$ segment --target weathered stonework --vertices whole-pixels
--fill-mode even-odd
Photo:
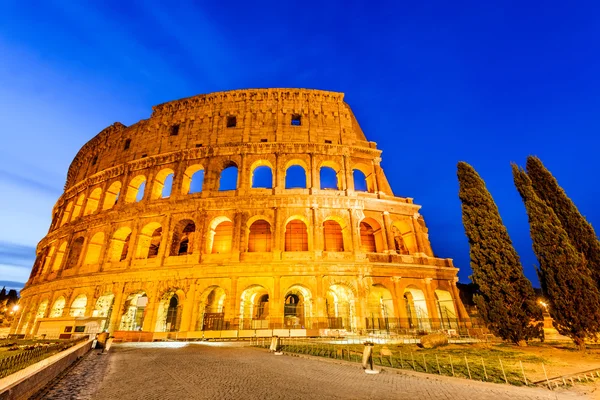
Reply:
[[[36,334],[39,321],[50,317],[79,316],[106,317],[109,331],[140,330],[147,332],[177,331],[181,337],[199,337],[212,330],[308,329],[379,330],[451,328],[469,321],[455,286],[457,271],[450,259],[434,258],[423,219],[412,199],[395,197],[380,165],[381,153],[364,135],[341,93],[301,89],[261,89],[232,91],[197,96],[154,106],[152,116],[129,127],[115,122],[83,146],[69,168],[64,194],[57,200],[49,233],[40,241],[31,276],[21,294],[22,315],[12,328],[15,333]],[[291,166],[302,176],[297,165],[304,170],[305,188],[286,188],[286,176]],[[222,171],[238,171],[234,190],[219,190]],[[256,187],[252,178],[271,170],[271,187]],[[322,188],[321,174],[330,173],[337,188]],[[138,200],[145,183],[144,199]],[[202,178],[202,191],[195,192]],[[173,180],[169,196],[169,175]]]

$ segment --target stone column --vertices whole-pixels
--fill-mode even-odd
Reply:
[[[280,276],[275,274],[273,277],[273,287],[272,298],[269,302],[270,328],[283,328],[283,312],[282,314],[283,302],[281,301]]]
[[[416,220],[418,217],[416,212],[411,220],[412,222],[413,231],[417,242],[418,252],[419,253],[425,253],[425,249],[423,244],[423,240],[421,234],[420,228],[417,223]]]
[[[159,282],[155,282],[152,289],[152,293],[148,297],[148,303],[146,308],[145,313],[142,330],[148,332],[154,332],[157,318],[158,307],[160,300],[158,297],[158,290]]]
[[[317,163],[316,156],[314,153],[310,153],[310,179],[311,177],[310,183],[311,181],[310,188],[310,193],[315,193],[316,190],[320,189],[318,175],[320,174],[317,170]]]
[[[180,324],[179,331],[182,332],[192,331],[191,326],[193,308],[195,301],[196,284],[192,283],[190,286],[186,295],[185,301],[183,305],[182,315]]]
[[[384,234],[387,241],[388,252],[391,254],[396,254],[396,250],[393,233],[391,229],[392,222],[388,211],[383,211],[383,219],[384,223],[382,229],[384,229]]]
[[[229,293],[227,300],[228,305],[225,314],[225,319],[230,321],[230,329],[236,329],[237,327],[233,326],[236,321],[235,321],[238,316],[239,308],[237,288],[238,281],[238,277],[234,276],[235,277],[231,277],[230,285],[231,285]]]
[[[353,173],[351,165],[350,158],[347,154],[343,156],[344,164],[344,168],[346,184],[346,193],[348,194],[354,191],[355,190],[353,177]]]
[[[401,328],[410,328],[409,317],[407,311],[407,306],[406,302],[404,298],[404,292],[401,288],[401,277],[396,277],[396,276],[392,278],[394,285],[394,290],[396,302],[394,303],[397,308],[396,314],[399,319],[399,324]]]
[[[466,323],[467,327],[471,327],[470,317],[460,298],[460,295],[456,283],[458,282],[458,278],[456,276],[453,281],[448,282],[450,286],[454,305],[457,313],[457,317],[461,323]]]
[[[327,320],[326,297],[326,290],[323,286],[323,276],[320,274],[316,274],[316,295],[314,301],[315,308],[314,313],[314,317],[316,317],[316,324],[313,324],[313,328],[318,328],[322,329],[327,328]]]
[[[425,278],[424,280],[426,289],[425,293],[426,301],[428,309],[429,317],[432,321],[432,329],[440,329],[440,316],[438,310],[437,304],[434,291],[431,287],[432,278]]]
[[[350,230],[350,235],[352,242],[352,248],[347,250],[349,250],[353,252],[357,252],[361,249],[360,242],[360,235],[357,229],[355,221],[353,209],[348,209],[349,217],[349,225],[348,229]]]
[[[377,157],[373,159],[372,164],[372,168],[373,180],[372,178],[373,186],[373,192],[378,194],[380,185],[378,181],[379,179],[377,172],[377,168],[379,168],[379,165],[381,161],[381,158]]]
[[[120,283],[114,286],[116,290],[109,321],[107,321],[107,329],[111,334],[115,331],[119,329],[120,318],[121,318],[123,311],[124,283]]]

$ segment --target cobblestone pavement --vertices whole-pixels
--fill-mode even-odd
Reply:
[[[73,366],[62,375],[58,377],[45,388],[29,400],[47,399],[76,400],[87,400],[92,398],[93,393],[97,390],[105,375],[109,365],[109,354],[102,354],[97,350],[92,350]]]
[[[417,376],[384,371],[377,375],[367,375],[356,365],[322,361],[284,355],[276,356],[260,349],[227,345],[207,345],[192,343],[144,343],[113,346],[108,356],[91,353],[47,393],[44,399],[89,399],[90,393],[97,389],[91,398],[96,400],[155,399],[399,399],[516,399],[562,399],[583,398],[574,393],[557,393],[543,389],[521,388],[432,376]]]

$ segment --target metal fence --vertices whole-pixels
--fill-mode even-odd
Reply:
[[[0,378],[3,378],[52,355],[67,349],[80,342],[89,339],[85,336],[74,340],[67,340],[47,345],[41,345],[32,349],[22,351],[14,355],[2,358],[0,358]],[[19,341],[13,343],[19,344]]]
[[[474,380],[524,386],[539,384],[552,388],[554,384],[545,374],[545,366],[539,362],[534,365],[530,362],[524,365],[523,360],[512,358],[505,358],[487,355],[483,356],[476,356],[472,354],[430,350],[426,351],[415,351],[408,348],[390,350],[386,344],[378,344],[374,338],[369,336],[338,339],[328,338],[280,338],[280,351],[292,353],[331,358],[352,362],[361,363],[364,349],[364,342],[375,342],[373,353],[373,363],[382,367],[388,367],[448,376],[459,377]],[[252,341],[254,346],[265,348],[270,348],[271,338],[256,338]],[[542,379],[534,378],[541,375]]]
[[[207,313],[196,322],[196,331],[227,330],[276,329],[303,329],[312,330],[319,329],[342,330],[359,334],[366,333],[397,335],[413,335],[424,334],[441,330],[452,330],[464,334],[475,329],[485,329],[485,326],[475,319],[443,318],[392,318],[370,317],[355,318],[337,317],[323,317],[319,318],[305,317],[299,318],[279,317],[269,317],[265,319],[247,318],[239,318],[225,319],[223,313]]]

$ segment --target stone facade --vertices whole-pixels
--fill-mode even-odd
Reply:
[[[457,328],[469,320],[456,290],[457,270],[450,259],[434,258],[424,220],[411,198],[395,197],[380,165],[381,152],[363,133],[341,93],[300,89],[262,89],[230,91],[197,96],[154,106],[152,116],[129,127],[115,122],[83,146],[69,168],[64,192],[55,205],[50,231],[40,242],[30,278],[21,294],[22,314],[13,327],[13,332],[35,335],[41,319],[64,317],[106,317],[105,329],[114,331],[177,332],[180,336],[195,337],[214,330],[242,331],[267,329],[330,330],[343,331]]]

